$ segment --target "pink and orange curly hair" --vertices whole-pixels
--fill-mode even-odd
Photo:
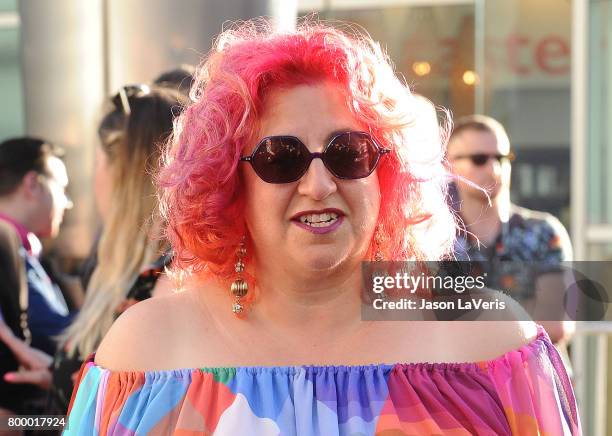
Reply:
[[[334,83],[344,91],[347,106],[361,124],[365,125],[382,146],[393,150],[389,157],[382,160],[377,170],[381,192],[381,207],[378,220],[378,248],[388,260],[439,260],[450,253],[455,232],[455,220],[446,203],[447,173],[443,164],[445,137],[449,126],[439,127],[435,108],[423,98],[415,95],[395,76],[392,67],[378,44],[365,35],[354,36],[326,25],[309,23],[302,24],[294,31],[275,31],[264,21],[251,21],[221,33],[215,47],[199,68],[191,95],[193,102],[175,122],[175,130],[158,180],[161,192],[161,211],[168,224],[167,236],[175,249],[176,267],[196,273],[208,272],[221,279],[228,279],[232,276],[237,247],[246,230],[243,214],[244,199],[238,167],[240,155],[257,139],[258,118],[266,104],[266,96],[272,89],[324,82]]]

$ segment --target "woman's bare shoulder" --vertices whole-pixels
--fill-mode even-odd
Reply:
[[[510,351],[515,350],[531,342],[536,338],[538,331],[537,327],[523,307],[515,300],[502,292],[495,290],[490,290],[484,300],[491,302],[490,307],[503,305],[504,309],[500,312],[495,310],[483,310],[478,318],[469,324],[473,324],[472,328],[478,341],[477,348],[487,355],[487,359],[496,358]]]
[[[436,321],[435,333],[437,348],[443,356],[441,361],[464,362],[482,361],[495,359],[511,351],[518,349],[534,340],[537,335],[537,327],[524,310],[517,302],[502,292],[491,290],[485,292],[472,295],[465,301],[470,301],[473,307],[478,307],[479,309],[468,310],[462,317],[454,321]]]
[[[122,371],[153,370],[169,369],[171,365],[169,358],[174,355],[178,346],[176,338],[180,338],[184,331],[185,322],[193,314],[193,307],[192,296],[188,290],[148,299],[132,306],[127,310],[116,320],[98,348],[95,359],[96,364],[111,370]]]
[[[447,340],[448,348],[457,354],[453,360],[458,361],[482,361],[495,359],[511,351],[517,350],[533,341],[537,336],[538,332],[537,325],[531,321],[510,320],[506,321],[449,321]]]

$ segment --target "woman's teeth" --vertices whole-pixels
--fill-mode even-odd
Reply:
[[[334,223],[338,218],[338,214],[334,213],[324,213],[320,214],[313,214],[303,215],[299,217],[300,221],[305,224],[314,227],[326,227]]]

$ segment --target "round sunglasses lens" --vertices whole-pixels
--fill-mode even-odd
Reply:
[[[352,179],[367,177],[374,169],[378,160],[378,151],[370,136],[364,133],[354,132],[342,134],[336,137],[325,152],[325,163],[329,170],[339,178]]]
[[[265,182],[272,183],[289,183],[299,179],[303,173],[308,162],[308,155],[307,150],[296,138],[290,137],[271,137],[263,140],[258,146],[256,151],[253,156],[252,163],[254,170]]]

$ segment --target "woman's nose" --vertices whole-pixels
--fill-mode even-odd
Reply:
[[[300,180],[298,186],[298,193],[302,195],[308,196],[315,200],[319,201],[324,199],[333,193],[337,191],[336,179],[326,168],[321,159],[316,158],[311,161],[309,168]]]

